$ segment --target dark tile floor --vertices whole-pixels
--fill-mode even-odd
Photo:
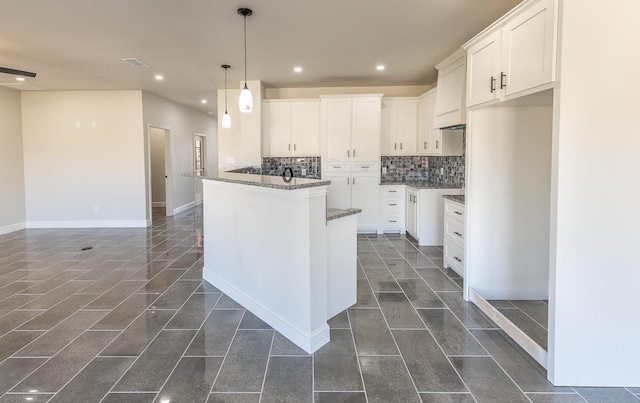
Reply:
[[[540,300],[488,300],[488,302],[504,315],[509,321],[521,330],[540,346],[546,350],[548,349],[548,301]]]
[[[0,236],[0,402],[313,402],[575,402],[638,401],[639,389],[555,388],[546,380],[544,372],[474,307],[461,299],[461,278],[442,268],[442,251],[436,247],[419,248],[402,236],[358,237],[358,304],[330,320],[331,342],[311,356],[303,352],[263,322],[211,286],[202,283],[202,213],[199,207],[171,218],[157,217],[149,229],[108,229],[24,230]],[[87,245],[94,249],[81,251]]]

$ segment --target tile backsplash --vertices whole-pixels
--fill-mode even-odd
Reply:
[[[382,181],[431,181],[444,184],[465,187],[465,156],[459,156],[381,156],[381,163],[382,170],[381,177]],[[443,174],[439,174],[442,167]],[[386,174],[384,171],[386,167]]]
[[[262,175],[269,175],[278,176],[282,175],[283,170],[285,166],[291,166],[295,177],[302,177],[302,169],[306,169],[306,174],[304,177],[312,179],[321,179],[321,157],[314,156],[312,157],[262,157]]]

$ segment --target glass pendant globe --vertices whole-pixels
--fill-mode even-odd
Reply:
[[[252,111],[253,105],[253,98],[251,93],[246,84],[245,85],[240,94],[239,99],[239,106],[240,112],[246,113],[250,113]]]
[[[222,117],[221,124],[222,128],[223,128],[227,129],[231,127],[231,118],[227,111],[225,112]]]

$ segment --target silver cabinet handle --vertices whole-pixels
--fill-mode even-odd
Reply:
[[[502,89],[506,87],[506,83],[505,80],[507,76],[502,72],[501,71],[500,81],[501,79],[500,88],[501,89]]]
[[[367,169],[370,167],[368,166],[363,166],[360,168]]]
[[[352,180],[352,184],[355,185],[355,176]]]
[[[353,149],[353,155],[354,159],[356,156],[356,151],[357,150]]]
[[[339,166],[333,166],[334,169],[340,169],[343,167]]]
[[[492,93],[496,90],[495,85],[496,79],[492,76],[491,75],[490,82],[490,92]]]
[[[397,204],[395,203],[390,203],[387,205],[392,206],[397,206]]]
[[[350,157],[350,150],[347,150],[348,158]]]
[[[440,141],[438,140],[436,140],[436,149],[439,149],[440,145]]]
[[[297,144],[295,143],[294,143],[294,150],[295,152],[297,148]]]
[[[403,148],[403,145],[402,147],[403,143],[401,141],[400,143],[400,150],[404,149]]]
[[[398,221],[394,220],[387,220],[392,223],[396,223]]]
[[[458,215],[462,215],[462,213],[457,211],[454,211],[454,213]]]
[[[397,191],[395,190],[389,190],[389,193],[397,193]]]
[[[291,148],[291,144],[288,144],[288,149],[290,152]]]
[[[427,143],[425,140],[424,145],[424,149],[427,149]]]
[[[397,144],[395,142],[394,144],[394,150],[398,149],[397,148]]]
[[[349,184],[349,177],[347,177],[347,184]]]
[[[463,261],[459,258],[454,256],[454,259],[458,261],[459,262]]]
[[[453,233],[458,236],[462,237],[462,234],[458,232],[456,232],[454,231]]]

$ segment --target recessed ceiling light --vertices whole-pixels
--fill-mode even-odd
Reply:
[[[298,73],[302,72],[302,67],[296,66],[298,67],[294,67],[294,72]]]
[[[16,77],[16,80],[19,81],[25,81],[25,78],[21,77]]]
[[[164,77],[161,75],[157,75],[156,74],[155,79],[159,81],[163,80]]]
[[[213,115],[213,112],[209,111],[211,112],[208,112],[209,115]]]
[[[202,99],[201,102],[202,104],[206,104],[207,102],[207,100],[206,99]]]
[[[379,71],[381,71],[385,70],[385,66],[383,65],[379,65],[375,68]]]

